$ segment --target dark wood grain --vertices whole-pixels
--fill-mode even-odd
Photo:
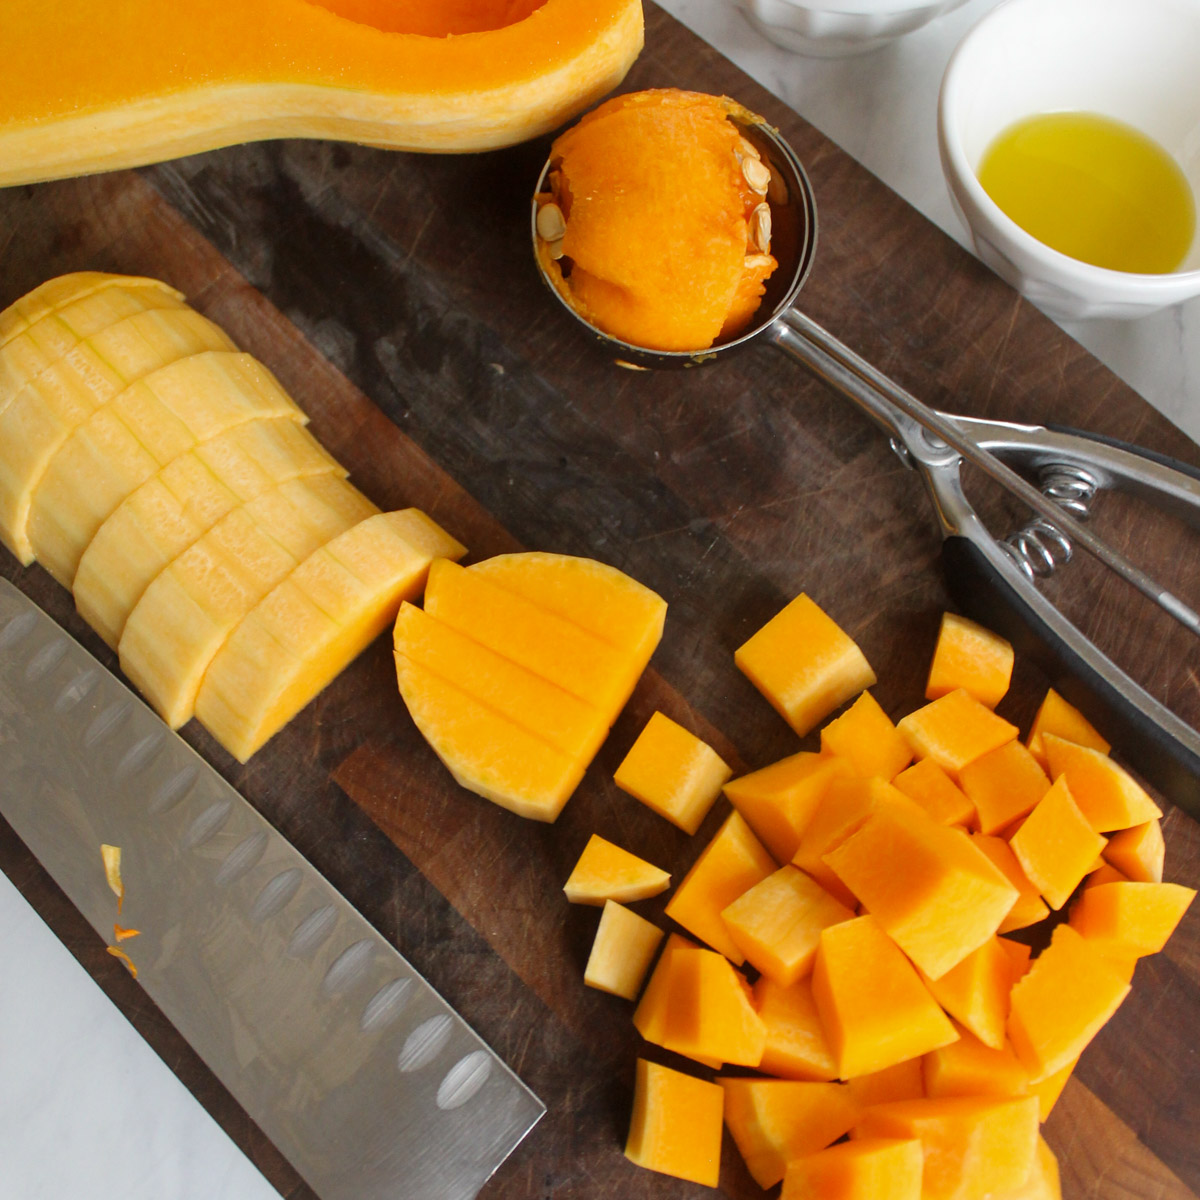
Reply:
[[[424,507],[481,557],[522,546],[590,555],[622,567],[669,599],[667,630],[651,669],[556,826],[528,824],[456,788],[412,726],[397,695],[387,641],[379,642],[244,768],[193,725],[183,733],[387,935],[546,1101],[550,1113],[484,1190],[491,1199],[701,1196],[708,1191],[635,1169],[621,1156],[637,1042],[625,1003],[581,986],[596,913],[565,905],[560,887],[588,835],[596,830],[681,875],[726,811],[719,805],[693,840],[618,792],[610,776],[649,714],[660,707],[707,738],[741,770],[795,751],[797,740],[732,666],[732,650],[797,591],[808,591],[860,642],[881,678],[875,694],[894,717],[917,705],[945,594],[932,515],[918,479],[902,467],[873,426],[767,347],[700,371],[655,375],[616,370],[543,293],[528,248],[528,197],[548,144],[473,157],[419,157],[323,143],[255,144],[129,173],[0,192],[0,305],[61,271],[100,268],[165,277],[274,371],[311,416],[314,430],[379,505]],[[928,402],[959,412],[1080,425],[1197,462],[1197,449],[1075,343],[844,154],[663,13],[649,10],[647,49],[626,86],[676,85],[730,93],[776,122],[806,162],[822,221],[816,268],[802,298],[806,312]],[[1089,1051],[1047,1128],[1071,1196],[1190,1197],[1199,1190],[1200,913],[1190,915],[1160,959],[1139,966],[1134,995]],[[286,1197],[311,1194],[95,938],[7,828],[0,826],[0,864],[136,1026]],[[1200,715],[1197,647],[1149,607],[1082,562],[1052,583],[1056,599],[1148,688],[1194,724]],[[1197,540],[1139,508],[1105,497],[1094,518],[1105,535],[1186,596],[1198,592]],[[110,666],[116,663],[45,574],[3,557],[0,567]],[[1174,810],[1167,816],[1169,877],[1200,883],[1197,824]],[[1027,725],[1046,682],[1023,662],[1001,711]],[[999,534],[1022,518],[1005,499],[974,483],[971,494]],[[727,1146],[721,1192],[737,1198],[758,1192]]]

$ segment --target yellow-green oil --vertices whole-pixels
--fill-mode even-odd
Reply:
[[[1115,119],[1090,113],[1068,112],[1037,115],[1023,119],[1004,130],[985,151],[978,173],[979,182],[998,206],[1016,223],[1044,244],[1076,259],[1105,268],[1136,273],[1168,273],[1178,268],[1191,247],[1196,225],[1195,199],[1185,175],[1170,155],[1151,138]]]

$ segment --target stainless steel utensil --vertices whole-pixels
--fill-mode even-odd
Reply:
[[[1089,497],[1099,488],[1123,489],[1163,506],[1193,526],[1200,526],[1200,472],[1185,464],[1095,435],[958,416],[929,408],[801,312],[796,302],[816,256],[817,220],[815,197],[801,162],[777,130],[761,121],[739,125],[771,170],[772,252],[780,264],[768,284],[757,324],[732,340],[697,352],[649,351],[603,333],[580,316],[556,286],[537,250],[537,194],[544,194],[553,160],[547,161],[535,189],[532,227],[535,257],[545,283],[564,308],[624,366],[671,368],[705,365],[760,341],[775,345],[850,400],[886,432],[897,455],[924,478],[944,540],[943,557],[948,586],[963,610],[1009,638],[1017,648],[1042,666],[1057,689],[1101,727],[1120,739],[1125,758],[1149,781],[1192,814],[1200,817],[1200,734],[1146,692],[1081,633],[1039,592],[1034,580],[1066,560],[1075,544],[1084,548],[1198,635],[1200,615],[1080,523]],[[1029,506],[1038,517],[1004,543],[993,538],[965,497],[959,474],[966,460]],[[1009,464],[1040,473],[1041,487],[1031,484]]]
[[[0,811],[100,935],[112,945],[116,921],[141,933],[120,945],[138,969],[138,982],[323,1200],[470,1200],[545,1111],[541,1103],[411,966],[279,833],[151,710],[21,592],[0,579]],[[125,898],[121,913],[102,866],[101,844],[120,846]]]

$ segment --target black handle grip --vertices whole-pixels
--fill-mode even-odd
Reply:
[[[1053,432],[1080,438],[1144,458],[1166,468],[1200,481],[1200,468],[1171,456],[1105,435],[1068,426],[1049,424],[1044,427]]]
[[[943,561],[948,589],[965,614],[1007,638],[1018,652],[1037,664],[1050,679],[1053,687],[1115,743],[1122,758],[1173,803],[1200,820],[1200,755],[1166,730],[1065,641],[986,558],[980,548],[965,537],[949,537],[943,545]]]

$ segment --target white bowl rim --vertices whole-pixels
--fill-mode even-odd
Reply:
[[[811,0],[778,0],[781,4],[814,13],[832,13],[853,16],[899,15],[926,10],[937,10],[935,15],[941,15],[964,4],[968,0]]]
[[[953,92],[960,84],[961,63],[968,49],[987,34],[992,16],[1004,9],[1041,4],[1046,0],[1002,0],[971,28],[952,52],[943,76],[938,99],[938,132],[943,152],[949,158],[959,185],[988,221],[1030,258],[1042,258],[1053,269],[1080,285],[1101,289],[1108,293],[1125,285],[1156,293],[1181,291],[1192,285],[1200,289],[1200,268],[1164,273],[1125,272],[1088,263],[1056,250],[1027,232],[1002,210],[983,188],[969,162],[950,121],[950,106],[954,99]]]

